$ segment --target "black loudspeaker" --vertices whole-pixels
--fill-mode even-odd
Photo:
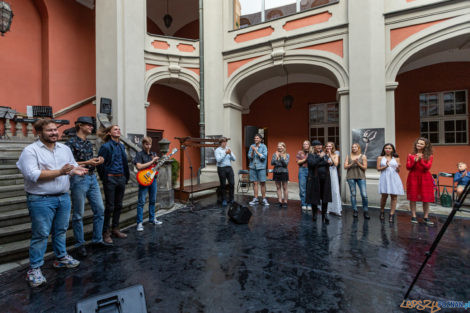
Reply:
[[[248,224],[249,221],[252,215],[252,214],[248,207],[240,205],[239,203],[235,202],[234,202],[229,205],[228,211],[228,215],[231,221],[237,224]]]
[[[245,147],[247,148],[251,147],[249,146],[254,143],[254,136],[259,132],[258,127],[254,126],[245,126]]]
[[[108,98],[101,98],[100,101],[100,113],[111,115],[112,113],[112,100]]]
[[[143,286],[141,285],[136,285],[127,288],[92,297],[79,301],[76,305],[76,313],[147,313],[146,304]]]

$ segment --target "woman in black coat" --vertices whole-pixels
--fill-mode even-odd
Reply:
[[[322,209],[322,222],[329,225],[329,219],[326,217],[328,202],[332,202],[330,175],[329,169],[331,162],[326,154],[322,150],[322,145],[320,141],[314,140],[312,143],[313,153],[309,153],[307,158],[308,170],[308,174],[306,196],[306,200],[312,207],[312,216],[314,221],[316,220],[317,208],[321,203]]]

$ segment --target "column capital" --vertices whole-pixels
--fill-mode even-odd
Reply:
[[[242,113],[244,110],[244,109],[241,105],[233,103],[224,103],[224,108],[229,108],[241,111]]]
[[[398,82],[387,82],[386,85],[386,90],[389,91],[394,91],[398,86],[399,85]]]

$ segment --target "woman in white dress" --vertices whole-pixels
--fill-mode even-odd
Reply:
[[[331,184],[332,202],[328,202],[328,213],[335,214],[333,215],[341,216],[342,206],[341,201],[339,180],[338,177],[338,172],[337,167],[339,163],[339,155],[335,153],[335,144],[332,142],[328,142],[325,147],[326,152],[333,164],[329,167]]]
[[[379,181],[379,192],[381,195],[381,208],[380,219],[384,221],[385,217],[384,211],[386,202],[389,194],[391,199],[390,208],[389,222],[393,224],[397,202],[397,196],[405,194],[402,182],[398,174],[401,166],[399,157],[393,144],[389,143],[384,145],[381,155],[377,158],[377,170],[381,173]]]

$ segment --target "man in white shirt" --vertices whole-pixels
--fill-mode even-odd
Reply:
[[[220,145],[215,151],[215,156],[217,163],[217,168],[220,184],[222,195],[222,205],[225,206],[227,205],[226,192],[226,180],[228,180],[229,188],[229,197],[228,202],[232,203],[234,199],[234,173],[230,162],[237,160],[236,159],[230,148],[227,147],[227,138],[223,137],[219,141]]]
[[[27,204],[31,220],[31,229],[32,233],[29,253],[30,257],[30,269],[27,274],[27,280],[32,287],[36,287],[46,282],[40,268],[44,263],[43,259],[47,248],[48,236],[52,234],[53,249],[57,259],[52,265],[57,268],[70,268],[78,266],[79,262],[67,254],[66,247],[66,232],[69,224],[71,205],[70,197],[68,192],[70,187],[69,175],[84,175],[88,170],[81,167],[75,162],[71,150],[66,146],[58,142],[58,132],[56,124],[50,120],[40,119],[33,125],[40,139],[27,146],[23,151],[16,165],[24,176],[25,188],[27,195]]]

